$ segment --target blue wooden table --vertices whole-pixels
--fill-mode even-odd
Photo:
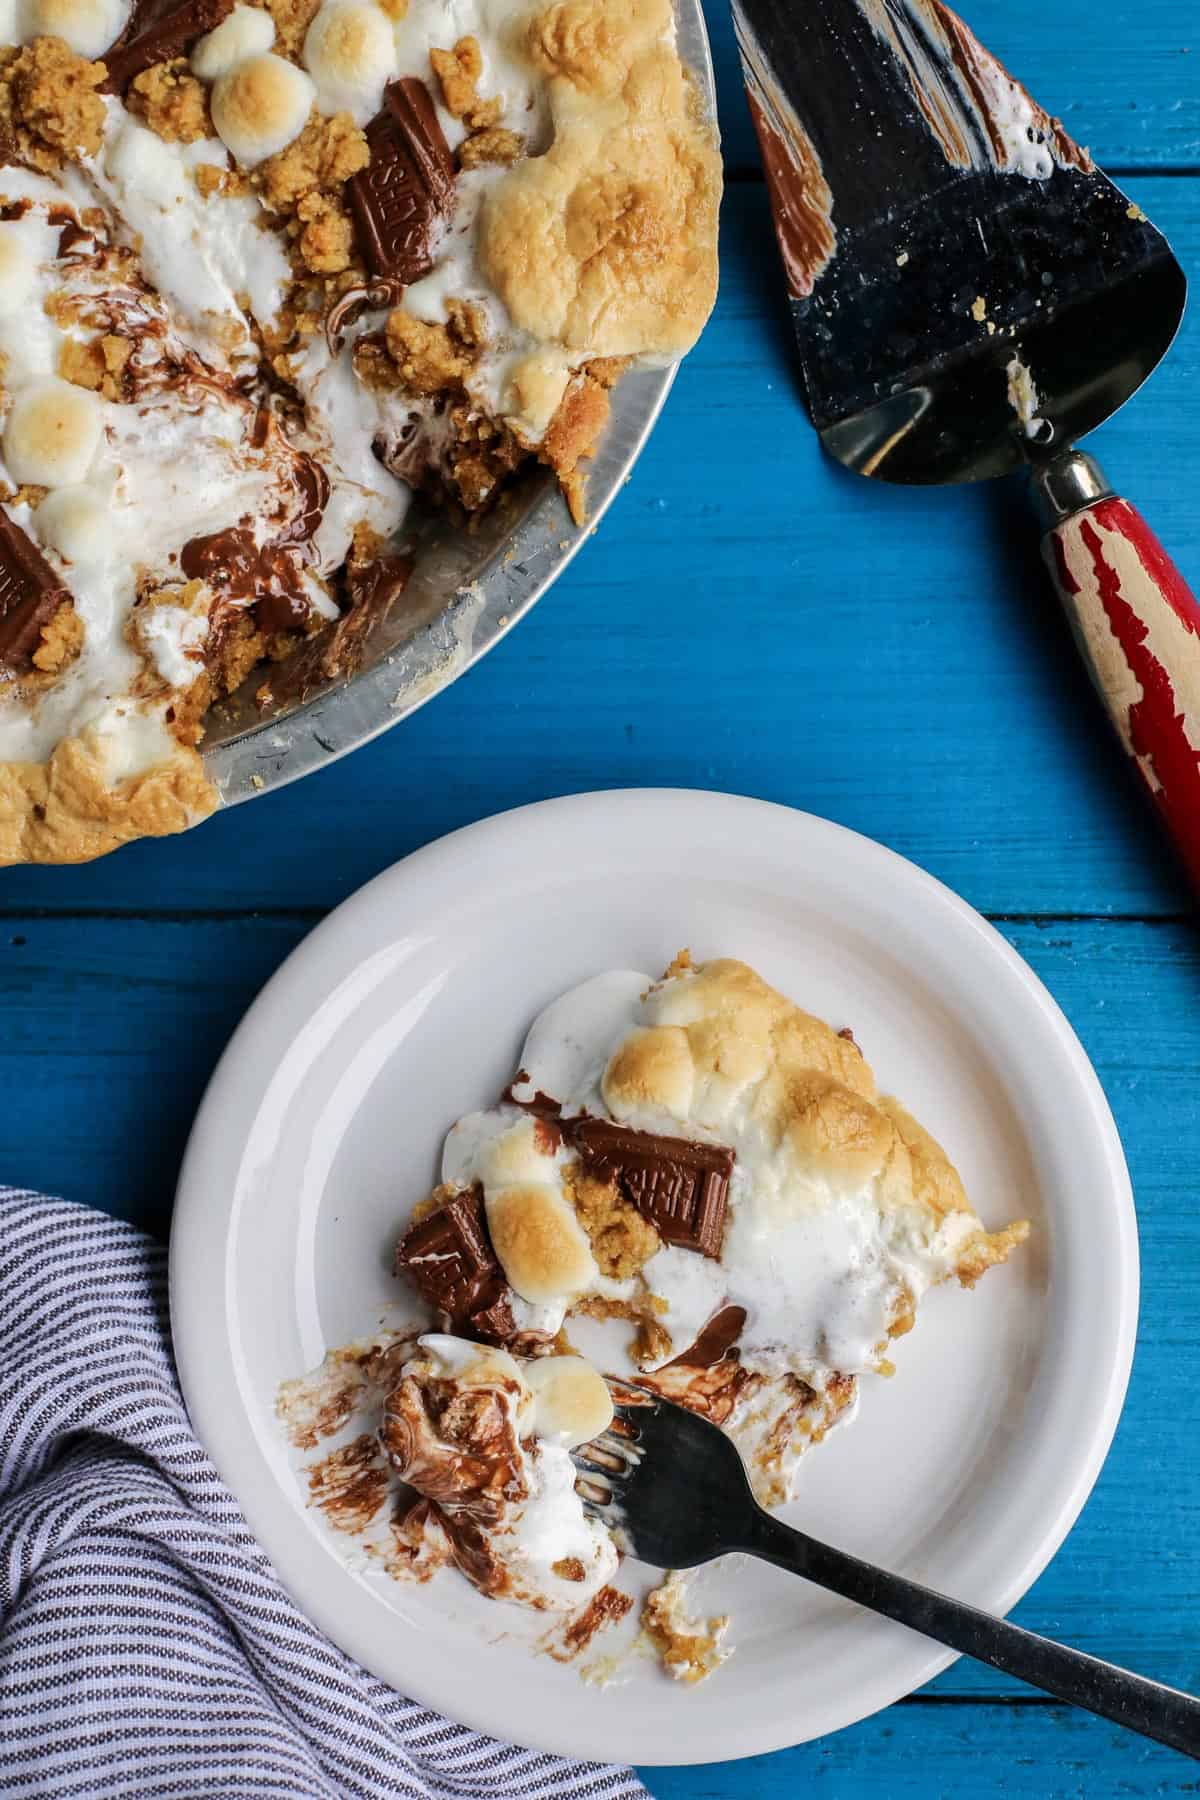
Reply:
[[[721,0],[710,3],[729,173],[721,298],[708,332],[684,368],[649,448],[591,546],[526,623],[438,702],[375,744],[293,788],[230,812],[183,839],[133,847],[89,868],[8,872],[0,883],[0,993],[3,999],[0,1177],[89,1201],[165,1234],[181,1146],[204,1083],[233,1026],[267,976],[328,908],[398,857],[454,827],[521,802],[595,787],[670,783],[739,791],[811,809],[878,838],[931,870],[995,920],[1060,1001],[1097,1066],[1125,1140],[1142,1223],[1143,1311],[1130,1396],[1110,1459],[1073,1536],[1014,1616],[1168,1681],[1200,1689],[1200,944],[1185,892],[1130,792],[1121,759],[1107,741],[1043,576],[1019,486],[908,494],[852,479],[824,461],[800,409],[766,205]],[[1195,1766],[962,1662],[907,1702],[830,1740],[752,1762],[647,1773],[659,1800],[771,1800],[811,1788],[840,1800],[1000,1794],[1174,1797],[1199,1791]],[[974,0],[971,22],[1167,232],[1192,276],[1200,279],[1200,23],[1193,0]],[[1096,441],[1112,476],[1140,503],[1194,584],[1200,584],[1200,306],[1165,367]]]

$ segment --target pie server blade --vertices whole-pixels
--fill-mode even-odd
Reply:
[[[1188,284],[1164,237],[939,0],[734,0],[733,12],[749,102],[768,183],[810,414],[828,453],[858,473],[904,484],[964,483],[1028,466],[1046,530],[1043,547],[1085,661],[1127,753],[1200,891],[1200,609],[1179,572],[1133,506],[1115,496],[1093,458],[1071,447],[1127,400],[1167,352],[1183,315]]]

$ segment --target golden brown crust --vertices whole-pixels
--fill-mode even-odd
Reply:
[[[86,737],[62,739],[45,764],[21,763],[0,764],[0,866],[21,862],[76,863],[92,859],[138,837],[168,835],[185,829],[213,812],[219,801],[196,751],[180,746],[166,763],[109,787],[99,745]]]
[[[721,182],[720,162],[712,131],[702,119],[682,64],[664,39],[672,20],[669,0],[564,0],[535,16],[528,28],[525,51],[547,81],[555,137],[547,154],[522,161],[495,185],[480,214],[479,258],[517,325],[544,340],[608,355],[682,353],[694,343],[716,297],[716,221]]]

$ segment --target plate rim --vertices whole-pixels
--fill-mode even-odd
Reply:
[[[190,1278],[199,1258],[213,1260],[211,1183],[206,1167],[220,1152],[220,1133],[213,1141],[208,1125],[223,1109],[223,1091],[240,1072],[240,1050],[279,997],[312,982],[308,971],[324,959],[326,943],[353,934],[356,914],[373,910],[380,893],[424,879],[443,859],[452,866],[467,841],[477,853],[495,833],[511,847],[515,834],[553,832],[555,818],[566,813],[620,813],[622,820],[660,818],[664,806],[679,816],[695,809],[782,831],[826,837],[877,863],[971,929],[986,953],[1003,964],[1055,1034],[1083,1089],[1109,1179],[1106,1196],[1116,1234],[1119,1307],[1107,1339],[1108,1360],[1086,1442],[1075,1445],[1075,1476],[1052,1521],[1011,1570],[992,1607],[1005,1615],[1046,1568],[1072,1528],[1101,1471],[1121,1414],[1135,1349],[1140,1279],[1136,1212],[1121,1140],[1099,1078],[1076,1033],[1044,983],[994,925],[938,879],[883,844],[834,821],[772,801],[709,790],[650,787],[600,789],[531,803],[476,821],[432,841],[374,877],[330,912],[288,955],[246,1010],[212,1073],[190,1133],[179,1176],[170,1236],[170,1308],[176,1360],[187,1411],[207,1452],[249,1518],[249,1512],[212,1443],[222,1435],[212,1382],[214,1305]],[[752,1742],[740,1738],[738,1715],[729,1719],[728,1738],[717,1751],[707,1742],[690,1754],[687,1742],[658,1751],[639,1743],[631,1754],[642,1765],[697,1764],[769,1753],[839,1731],[916,1691],[957,1659],[955,1652],[931,1645],[918,1666],[906,1664],[901,1687],[865,1710],[853,1698],[815,1730],[800,1731],[781,1717],[774,1730],[754,1728]],[[363,1661],[341,1619],[300,1596],[274,1562],[259,1525],[251,1524],[279,1579],[304,1613],[354,1660]],[[512,1725],[480,1705],[459,1706],[456,1697],[449,1716],[495,1736],[511,1735]],[[554,1754],[604,1756],[555,1733],[552,1723],[545,1736],[515,1740]],[[426,1687],[419,1669],[403,1674],[404,1692],[422,1703],[446,1712],[446,1695]],[[231,1214],[225,1210],[215,1264],[222,1273],[217,1305],[224,1325],[226,1247]]]

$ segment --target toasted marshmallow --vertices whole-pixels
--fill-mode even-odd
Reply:
[[[215,29],[198,39],[190,55],[191,71],[202,81],[213,82],[247,59],[262,55],[271,49],[275,39],[275,26],[271,14],[260,8],[239,4]]]
[[[310,78],[292,64],[270,52],[240,62],[216,81],[211,94],[212,116],[217,133],[237,162],[250,168],[285,148],[303,129],[313,105],[315,90]]]
[[[486,1215],[493,1246],[510,1285],[523,1299],[538,1305],[574,1297],[598,1279],[598,1271],[586,1236],[571,1207],[558,1190],[547,1185],[504,1187],[495,1192],[485,1190]]]
[[[393,25],[374,0],[327,0],[314,17],[304,40],[303,61],[316,83],[317,105],[324,115],[348,111],[359,125],[365,125],[380,109],[385,86],[398,70]]]
[[[47,496],[35,513],[35,524],[39,539],[71,563],[94,566],[105,561],[113,546],[113,535],[106,514],[95,493],[88,487],[68,486],[59,488]]]
[[[10,224],[0,223],[0,316],[18,312],[29,298],[37,277],[37,265],[22,240],[22,233]]]
[[[442,1378],[451,1379],[465,1386],[511,1383],[518,1390],[524,1390],[525,1382],[520,1367],[511,1354],[501,1348],[480,1344],[444,1333],[428,1333],[419,1338],[418,1344],[431,1366],[431,1372]]]
[[[3,454],[9,473],[17,483],[61,487],[80,483],[87,475],[101,435],[101,405],[94,395],[55,376],[34,381],[17,392],[4,427]]]
[[[132,11],[132,0],[29,0],[27,36],[58,36],[77,54],[90,59],[100,57],[118,38],[128,22]]]
[[[534,1396],[533,1432],[536,1437],[565,1449],[572,1449],[595,1438],[608,1428],[614,1416],[613,1401],[607,1384],[595,1368],[582,1356],[565,1355],[538,1358],[525,1367],[525,1378]]]
[[[514,428],[532,441],[541,440],[563,397],[571,372],[571,364],[565,353],[555,346],[548,346],[523,356],[510,369],[502,397],[503,410]],[[411,292],[406,297],[406,307],[410,304]]]

